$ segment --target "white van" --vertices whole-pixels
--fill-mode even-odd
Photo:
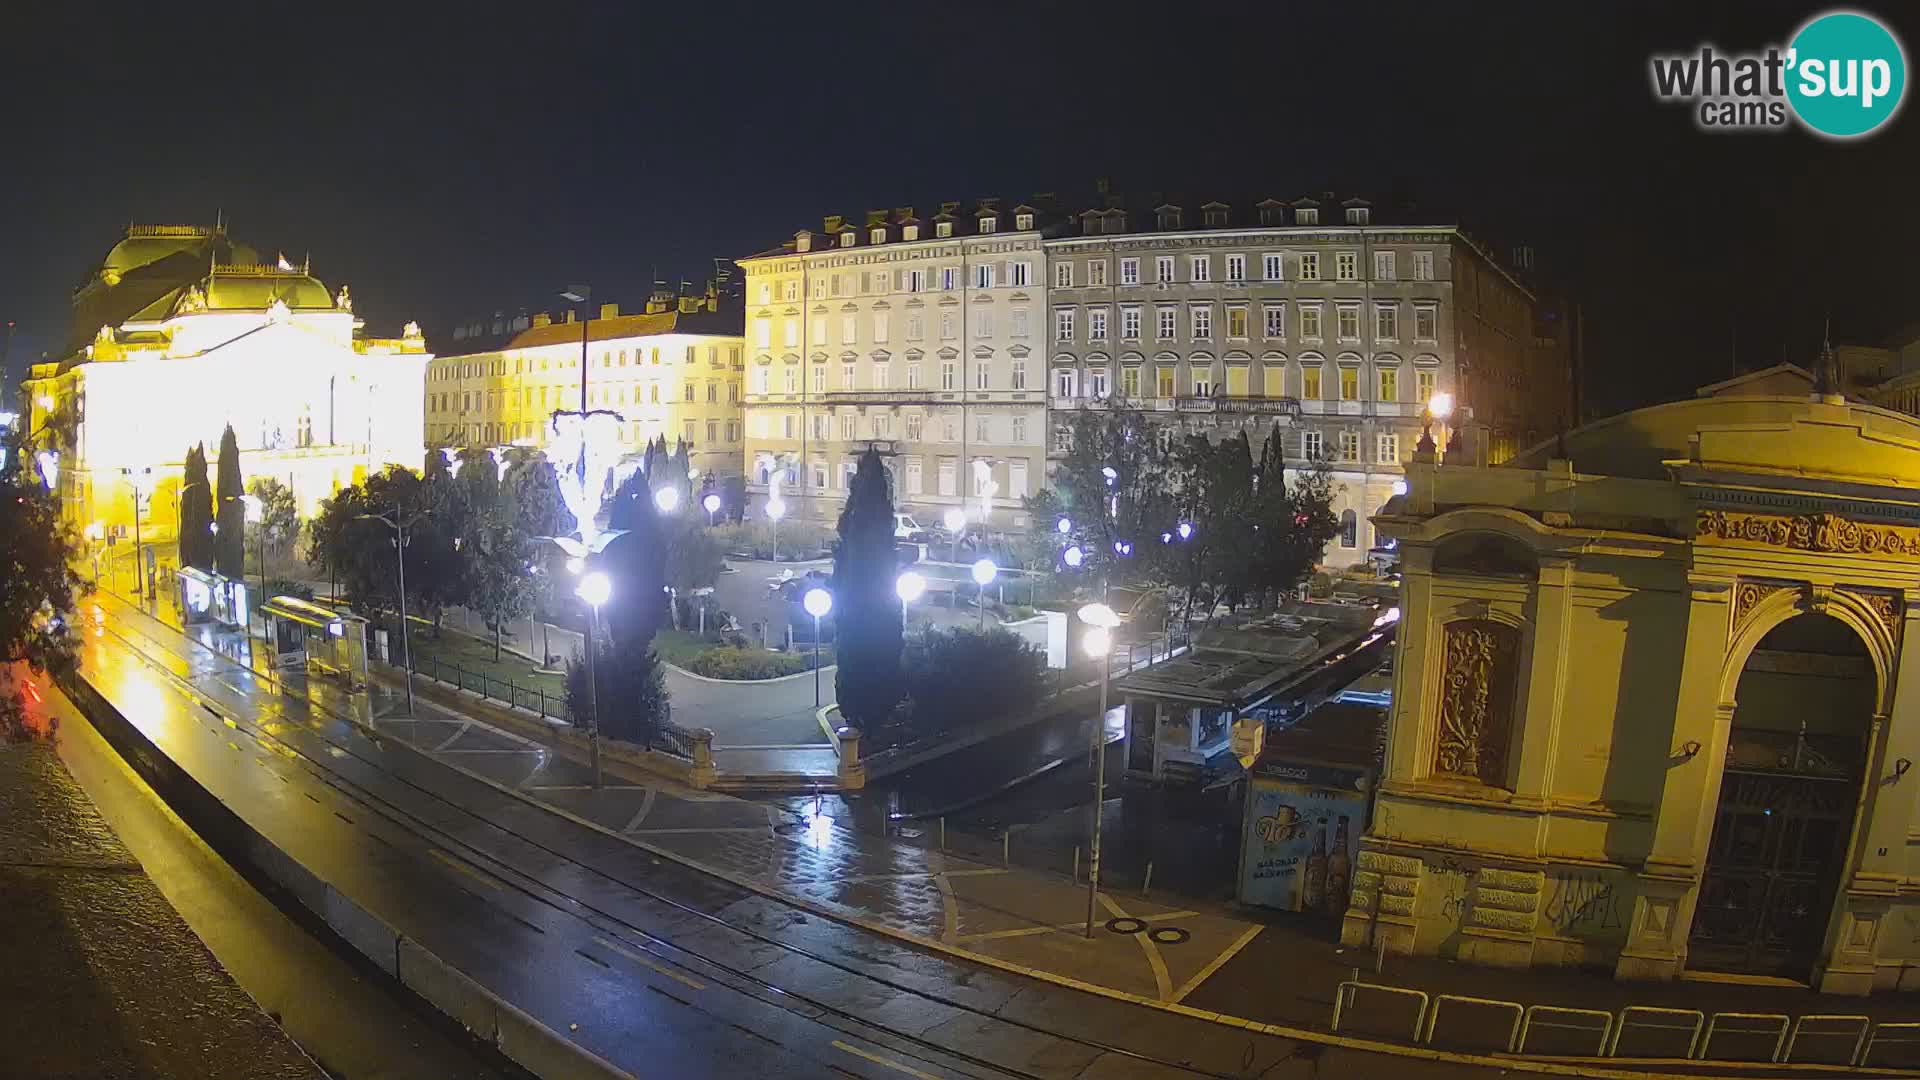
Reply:
[[[894,517],[895,527],[894,534],[897,539],[914,539],[916,535],[924,532],[923,528],[911,514],[903,513],[895,513]]]

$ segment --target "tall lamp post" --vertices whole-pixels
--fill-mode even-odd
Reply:
[[[254,606],[265,601],[267,588],[265,574],[264,551],[265,545],[264,512],[264,504],[260,497],[250,492],[241,496],[245,512],[245,520],[255,525],[257,563],[259,570],[260,590]]]
[[[979,611],[979,629],[984,632],[984,588],[997,578],[998,567],[991,559],[983,558],[972,564],[971,575],[977,587],[976,598],[976,605]]]
[[[140,487],[143,481],[151,477],[152,467],[143,466],[139,468],[123,467],[121,471],[128,480],[133,490],[133,509],[136,573],[138,594],[143,604],[149,596],[140,526],[142,512]]]
[[[97,590],[99,583],[99,544],[104,536],[104,528],[101,522],[97,520],[88,524],[84,531],[84,535],[88,542],[92,560],[93,570],[94,586]]]
[[[821,705],[820,659],[821,619],[832,609],[832,594],[825,589],[816,587],[807,591],[803,598],[803,608],[813,617],[815,633],[814,640],[814,662],[813,666],[816,709]]]
[[[398,605],[403,669],[408,717],[413,716],[415,707],[411,657],[405,589],[404,558],[406,543],[406,530],[427,516],[425,511],[402,517],[397,509],[383,514],[358,514],[355,519],[379,522],[394,530],[398,584]]]
[[[773,557],[777,563],[779,556],[779,528],[780,522],[787,512],[787,507],[776,486],[765,506],[765,512],[771,524],[773,551]]]
[[[593,786],[597,789],[603,785],[595,658],[599,611],[611,594],[611,580],[603,571],[593,571],[582,576],[576,591],[578,596],[588,604],[590,613],[586,639],[587,691]]]
[[[1112,629],[1120,623],[1117,614],[1103,602],[1082,606],[1077,613],[1079,619],[1090,627],[1084,639],[1086,651],[1098,660],[1100,667],[1099,711],[1092,733],[1092,762],[1094,777],[1094,798],[1091,815],[1089,850],[1089,873],[1085,935],[1092,936],[1096,911],[1104,798],[1105,748],[1105,729],[1108,704]]]

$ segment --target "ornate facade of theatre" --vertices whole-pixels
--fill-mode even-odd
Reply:
[[[1350,944],[1385,940],[1390,949],[1510,966],[1607,966],[1624,978],[1672,979],[1685,969],[1780,975],[1840,993],[1920,985],[1920,696],[1920,646],[1907,658],[1907,631],[1920,612],[1920,419],[1831,396],[1766,393],[1771,387],[1722,385],[1715,394],[1610,418],[1493,469],[1413,463],[1409,488],[1375,519],[1402,549],[1405,592],[1388,756],[1342,934]]]
[[[183,464],[188,447],[203,442],[213,456],[225,425],[233,425],[246,478],[271,475],[294,489],[303,514],[311,513],[319,500],[391,462],[418,468],[424,455],[422,406],[427,352],[418,328],[410,324],[400,339],[365,338],[346,287],[331,293],[319,280],[282,258],[265,265],[254,250],[229,239],[224,227],[135,225],[73,296],[73,334],[59,361],[34,365],[24,387],[33,427],[72,428],[60,441],[59,485],[69,520],[130,535],[138,486],[143,540],[173,537]]]

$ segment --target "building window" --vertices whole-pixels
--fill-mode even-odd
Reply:
[[[1122,322],[1121,329],[1121,338],[1126,341],[1136,341],[1140,340],[1141,324],[1141,309],[1136,306],[1125,306],[1120,309]]]
[[[1374,276],[1376,280],[1390,281],[1395,279],[1395,253],[1391,251],[1375,251],[1374,256]]]
[[[919,235],[920,229],[918,225],[905,225],[902,230],[902,238],[906,241],[914,241],[919,239]]]
[[[1376,341],[1390,342],[1398,340],[1397,305],[1384,304],[1376,306],[1376,319],[1375,337]]]
[[[1363,207],[1348,207],[1346,211],[1346,221],[1347,225],[1364,226],[1370,224],[1370,209]]]
[[[1108,397],[1110,392],[1108,371],[1104,368],[1091,368],[1088,372],[1088,397],[1095,399],[1104,399]]]
[[[1016,227],[1018,230],[1025,231],[1031,230],[1034,226],[1034,215],[1030,213],[1021,213],[1016,216]]]
[[[1127,398],[1138,398],[1140,394],[1140,368],[1136,365],[1124,367],[1121,372],[1121,391],[1123,396]]]
[[[1304,252],[1299,257],[1299,276],[1301,281],[1320,281],[1320,261],[1318,252]]]
[[[1069,307],[1055,310],[1055,326],[1054,341],[1059,342],[1072,342],[1074,338],[1074,310]]]
[[[1062,367],[1055,370],[1054,397],[1062,399],[1071,399],[1077,396],[1077,373],[1074,369]]]
[[[925,272],[920,269],[912,269],[905,272],[907,287],[907,292],[916,293],[923,291],[925,284]]]
[[[872,420],[873,435],[877,439],[891,439],[891,417],[885,413],[873,415]]]
[[[1387,402],[1395,402],[1399,400],[1398,387],[1398,372],[1396,368],[1390,367],[1380,367],[1378,371],[1378,399]]]
[[[1074,287],[1073,263],[1062,259],[1054,264],[1055,274],[1053,283],[1055,287],[1064,288]]]
[[[1318,208],[1310,207],[1297,207],[1295,211],[1295,221],[1297,225],[1306,226],[1317,226],[1319,222]]]
[[[953,223],[949,221],[940,221],[935,223],[935,233],[937,238],[948,238],[952,236]]]
[[[769,387],[770,369],[764,366],[755,368],[753,374],[753,393],[763,395],[770,393]],[[546,389],[542,389],[543,403]]]
[[[1302,451],[1303,457],[1310,461],[1320,461],[1325,460],[1325,455],[1323,443],[1323,434],[1318,431],[1305,431],[1302,435]]]
[[[1357,547],[1357,514],[1351,509],[1343,510],[1340,516],[1340,546],[1349,549]]]
[[[1399,460],[1399,438],[1397,433],[1382,433],[1377,436],[1377,462],[1383,464],[1397,464]]]
[[[992,442],[990,417],[985,415],[976,416],[976,426],[973,441],[977,444],[986,444]],[[976,494],[983,494],[983,486],[976,480]]]
[[[981,390],[989,389],[990,383],[991,363],[983,359],[976,359],[974,367],[976,378],[976,389]]]
[[[1339,435],[1339,457],[1342,462],[1359,462],[1359,436],[1357,432],[1351,431],[1341,431]]]
[[[1210,270],[1210,257],[1203,255],[1190,256],[1190,281],[1194,283],[1205,283],[1211,281]]]
[[[916,390],[922,387],[922,371],[920,361],[910,361],[907,365],[907,388]]]
[[[906,439],[910,442],[919,442],[922,436],[924,419],[923,415],[916,413],[906,415],[904,423]],[[909,476],[917,474],[918,470],[918,463],[917,459],[910,462]]]
[[[1308,400],[1321,400],[1323,396],[1322,380],[1323,374],[1322,368],[1318,363],[1309,365],[1303,363],[1302,372],[1302,397]]]
[[[1226,270],[1225,279],[1230,282],[1244,282],[1246,278],[1246,260],[1244,255],[1238,254],[1228,254],[1226,258]]]
[[[873,342],[878,343],[886,343],[889,339],[890,318],[887,312],[875,312],[873,316]]]
[[[908,315],[906,322],[906,340],[911,341],[919,341],[923,339],[923,318],[918,315]]]
[[[1023,287],[1030,285],[1030,275],[1031,263],[1024,261],[1009,262],[1010,285],[1016,287]]]
[[[907,459],[906,470],[906,487],[909,494],[918,495],[923,493],[923,475],[922,462],[919,457],[911,457]],[[918,427],[909,419],[909,441],[913,440],[918,437],[911,433]]]
[[[1190,308],[1190,317],[1192,337],[1196,340],[1208,340],[1212,339],[1211,307],[1206,305],[1195,305]]]
[[[874,361],[872,374],[873,378],[872,388],[878,390],[886,390],[890,388],[890,364],[886,361]]]
[[[975,275],[974,288],[979,289],[989,289],[994,287],[995,277],[995,269],[994,264],[988,263],[975,264]]]
[[[1357,253],[1349,251],[1336,252],[1336,280],[1343,281],[1352,281],[1357,280]]]
[[[1196,367],[1191,370],[1192,392],[1197,397],[1210,397],[1214,390],[1211,367]]]
[[[771,347],[771,321],[765,318],[755,319],[754,335],[756,347],[764,349]]]
[[[1174,282],[1174,265],[1175,261],[1172,256],[1161,256],[1156,258],[1156,282],[1165,284]]]
[[[696,400],[696,389],[692,382],[689,382],[684,385],[683,394],[683,400],[687,402],[692,402]]]
[[[1415,308],[1415,318],[1414,339],[1423,342],[1433,342],[1437,340],[1437,307],[1432,305],[1420,305]]]
[[[997,231],[997,217],[993,216],[981,216],[978,220],[978,232],[982,234],[990,234]]]
[[[1021,359],[1014,359],[1011,363],[1011,388],[1017,391],[1026,390],[1026,361]]]
[[[1069,453],[1072,449],[1072,431],[1070,427],[1061,426],[1054,429],[1054,437],[1053,448],[1056,453]]]
[[[1316,304],[1302,304],[1300,310],[1300,320],[1302,339],[1310,341],[1319,341],[1322,336],[1322,305]]]
[[[1088,286],[1103,287],[1107,285],[1107,261],[1103,258],[1089,260],[1087,264],[1088,276]]]
[[[1416,372],[1416,401],[1424,407],[1436,393],[1436,379],[1434,371],[1422,370]]]
[[[1275,303],[1263,306],[1263,327],[1264,337],[1269,340],[1283,340],[1285,336],[1285,309],[1284,304]]]
[[[1358,305],[1343,304],[1337,306],[1336,334],[1341,341],[1358,342],[1360,333],[1360,314]]]
[[[1104,308],[1094,308],[1089,310],[1089,319],[1088,340],[1093,341],[1106,341],[1108,334],[1108,311]]]
[[[1269,252],[1262,256],[1263,279],[1267,281],[1279,281],[1283,279],[1282,262],[1282,254],[1275,252]]]
[[[1023,415],[1014,415],[1011,420],[1011,442],[1015,445],[1024,445],[1027,441],[1027,417]]]
[[[1343,365],[1339,369],[1339,385],[1340,399],[1344,401],[1350,401],[1359,399],[1359,371],[1357,366]]]
[[[1245,306],[1233,305],[1226,308],[1228,338],[1238,340],[1245,340],[1248,336],[1249,313]]]
[[[856,416],[849,414],[840,417],[841,423],[841,441],[852,441],[856,438],[857,430],[857,420]]]
[[[957,390],[957,374],[955,362],[950,361],[944,361],[941,366],[941,389],[945,391],[952,391]]]
[[[950,340],[954,338],[956,321],[952,313],[943,312],[940,317],[940,339],[945,340]]]
[[[1010,326],[1009,333],[1012,338],[1027,338],[1029,334],[1029,321],[1027,309],[1017,308],[1010,311],[1009,322]],[[983,335],[991,336],[991,327],[990,316],[983,311]]]
[[[939,494],[943,496],[952,496],[957,494],[957,463],[951,459],[942,459],[939,464]],[[949,434],[948,442],[954,441]]]
[[[841,388],[845,390],[857,389],[857,371],[856,364],[848,362],[842,364],[842,373]],[[815,370],[816,376],[816,393],[824,391],[823,382],[824,368],[816,366]]]
[[[1435,279],[1434,270],[1434,257],[1432,251],[1415,251],[1413,255],[1413,276],[1416,281],[1430,281]]]
[[[958,267],[942,267],[940,271],[940,288],[944,291],[951,291],[957,288],[959,272]]]
[[[1156,369],[1156,393],[1159,398],[1171,398],[1175,396],[1175,370],[1170,366],[1161,366]]]
[[[1120,285],[1125,286],[1134,286],[1139,284],[1139,258],[1123,258],[1120,262]]]
[[[1176,309],[1170,306],[1156,306],[1157,329],[1156,340],[1169,341],[1176,339],[1177,334],[1177,320]]]
[[[825,413],[816,413],[811,418],[811,427],[812,438],[816,441],[827,441],[831,417]]]

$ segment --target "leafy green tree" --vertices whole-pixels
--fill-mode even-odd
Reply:
[[[277,556],[283,553],[286,546],[298,535],[300,524],[296,497],[291,489],[273,477],[259,476],[248,483],[248,492],[261,502],[260,520],[247,524],[248,549],[257,552],[264,550]]]
[[[240,454],[233,428],[228,424],[223,431],[218,451],[215,496],[217,530],[214,535],[214,569],[223,576],[236,579],[244,576],[246,520]]]
[[[1085,571],[1094,581],[1104,574],[1113,583],[1149,579],[1164,572],[1153,549],[1161,535],[1175,526],[1177,484],[1170,479],[1174,466],[1167,440],[1144,413],[1111,401],[1106,407],[1076,411],[1069,422],[1071,448],[1053,473],[1053,486],[1060,499],[1058,509],[1073,522],[1071,538],[1086,554]],[[1114,543],[1132,544],[1132,555],[1121,555]]]
[[[212,489],[209,482],[204,445],[197,445],[188,451],[179,498],[178,543],[180,564],[205,571],[213,570],[214,562]]]
[[[832,582],[838,635],[836,644],[837,692],[841,712],[850,725],[866,730],[884,725],[901,699],[902,613],[895,589],[898,561],[894,531],[894,511],[888,474],[877,451],[869,448],[859,462],[838,527]]]
[[[9,432],[0,441],[0,505],[7,508],[0,516],[0,733],[15,741],[49,732],[37,729],[28,716],[18,680],[22,664],[35,673],[64,673],[75,662],[80,639],[71,626],[75,595],[84,582],[72,568],[77,556],[77,540],[60,519],[59,500],[22,461],[31,455],[22,434]]]
[[[531,571],[534,552],[532,538],[519,531],[496,509],[488,515],[486,523],[477,530],[471,543],[462,545],[468,561],[468,591],[471,605],[481,613],[484,623],[493,636],[495,662],[500,661],[502,633],[507,625],[527,614],[534,599],[536,583]]]
[[[510,458],[507,470],[502,481],[503,497],[509,507],[509,517],[519,531],[530,537],[548,537],[565,535],[575,530],[576,524],[564,503],[553,466],[539,454],[524,454]]]
[[[1256,494],[1252,515],[1259,533],[1253,576],[1259,588],[1280,595],[1294,589],[1324,557],[1325,547],[1338,532],[1338,520],[1331,510],[1333,479],[1325,461],[1288,473],[1282,457],[1280,435],[1276,425],[1265,446],[1257,476]]]
[[[616,642],[602,638],[596,642],[595,684],[597,712],[602,736],[642,746],[650,745],[669,719],[669,696],[664,683],[664,670],[650,646],[632,652]],[[590,715],[586,698],[587,668],[582,654],[578,653],[568,662],[564,696],[569,715],[577,727],[585,728]]]
[[[911,703],[909,727],[912,737],[924,737],[961,728],[969,724],[1027,711],[1037,705],[1046,692],[1045,654],[1018,635],[997,626],[983,632],[965,626],[947,629],[931,628],[923,635],[916,635],[906,648],[903,663],[904,686]]]

